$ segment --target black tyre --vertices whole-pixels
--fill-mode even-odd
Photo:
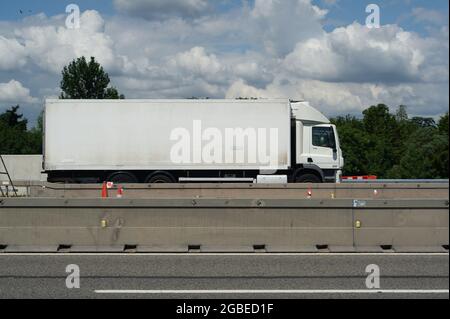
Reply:
[[[146,183],[150,184],[163,183],[175,183],[175,181],[171,176],[164,174],[156,174],[149,176],[146,181]]]
[[[138,181],[137,177],[133,174],[129,172],[116,172],[118,173],[114,173],[109,176],[108,175],[107,181],[112,182],[115,184],[129,184],[138,183]]]
[[[297,175],[295,182],[298,183],[320,183],[322,182],[320,178],[316,175],[312,174],[302,174],[298,176]]]

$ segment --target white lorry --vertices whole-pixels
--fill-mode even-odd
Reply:
[[[50,182],[64,182],[87,183],[108,181],[121,183],[227,182],[336,182],[340,180],[343,159],[336,128],[326,117],[306,102],[296,102],[285,99],[256,100],[65,100],[48,99],[45,103],[44,122],[44,158],[43,167]]]

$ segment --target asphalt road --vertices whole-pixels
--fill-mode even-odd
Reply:
[[[256,298],[261,299],[290,298],[449,298],[449,254],[184,254],[6,254],[0,254],[0,298],[202,298]],[[369,291],[366,286],[366,266],[376,264],[380,270],[380,288]],[[78,265],[80,270],[80,288],[67,289],[66,284],[66,267],[70,264]]]

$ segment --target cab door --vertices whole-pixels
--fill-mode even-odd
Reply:
[[[333,125],[327,124],[311,126],[311,145],[310,149],[311,156],[313,163],[323,169],[340,169],[340,150]]]

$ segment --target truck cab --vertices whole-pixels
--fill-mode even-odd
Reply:
[[[292,116],[295,121],[295,165],[297,172],[294,181],[299,182],[318,182],[310,175],[315,175],[319,180],[327,182],[339,182],[341,179],[344,161],[336,127],[321,113],[306,102],[291,102]]]

